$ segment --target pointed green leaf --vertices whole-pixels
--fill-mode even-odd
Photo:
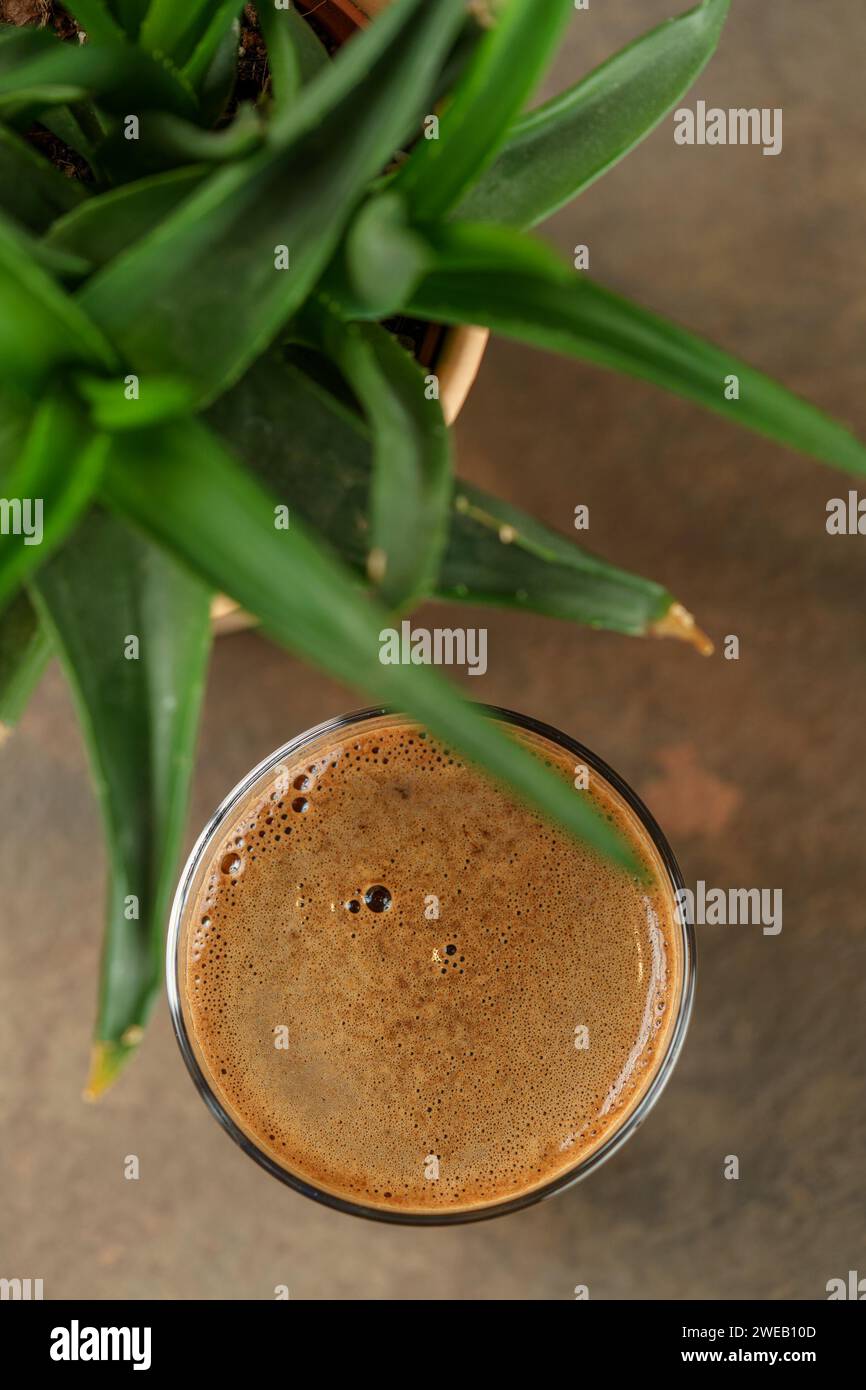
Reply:
[[[322,549],[293,518],[290,530],[275,527],[275,502],[201,425],[192,422],[128,436],[112,458],[106,477],[106,494],[111,504],[133,518],[213,584],[224,589],[261,620],[272,634],[337,677],[419,717],[437,734],[457,746],[544,813],[554,817],[601,852],[636,870],[630,850],[608,822],[525,750],[515,745],[436,673],[424,667],[383,665],[379,658],[381,633],[389,626],[385,611],[365,601],[351,576]]]
[[[314,127],[283,150],[268,150],[215,174],[152,233],[93,278],[81,292],[80,303],[123,352],[136,371],[174,374],[194,383],[202,401],[210,400],[228,385],[264,350],[286,319],[300,307],[333,252],[354,200],[386,162],[432,81],[462,14],[461,0],[445,0],[427,9],[420,0],[404,0],[349,44],[343,55],[306,89],[303,107],[307,118],[348,81],[347,90]],[[384,26],[394,42],[383,46],[380,33]]]
[[[145,377],[136,383],[137,393],[131,396],[126,378],[115,378],[78,376],[76,382],[79,392],[89,407],[94,428],[100,431],[113,432],[142,429],[188,414],[192,405],[191,391],[187,384],[168,377]]]
[[[127,36],[133,41],[137,38],[141,24],[148,7],[148,0],[110,0],[110,7]]]
[[[493,158],[555,52],[566,24],[574,13],[573,0],[546,0],[542,7],[537,0],[507,0],[490,32],[482,40],[442,114],[438,138],[421,140],[394,179],[393,187],[405,197],[418,221],[439,218],[458,202]]]
[[[0,81],[0,118],[6,121],[18,121],[22,126],[35,117],[37,112],[41,114],[53,106],[68,106],[84,100],[88,94],[85,86],[62,81],[16,83]]]
[[[496,332],[546,350],[575,357],[646,380],[692,400],[738,424],[852,473],[866,473],[866,448],[843,426],[765,375],[687,331],[570,271],[552,254],[519,233],[480,225],[455,223],[441,234],[442,261],[449,267],[425,278],[405,312],[445,323],[484,324]],[[739,399],[727,399],[736,378]]]
[[[165,58],[156,58],[121,40],[82,44],[63,43],[47,30],[19,29],[0,45],[0,113],[10,114],[74,101],[93,94],[106,109],[120,115],[151,109],[162,109],[193,118],[196,111],[195,94],[176,69]]]
[[[34,261],[56,280],[61,281],[70,286],[86,277],[92,270],[91,263],[83,257],[53,247],[40,240],[33,238],[28,243]]]
[[[341,253],[340,272],[342,279],[337,285],[336,294],[341,300],[344,281],[353,305],[366,317],[386,318],[399,310],[434,259],[427,241],[409,224],[405,202],[396,193],[386,192],[367,201],[360,210],[349,229]]]
[[[106,440],[93,433],[78,403],[60,392],[44,397],[35,411],[20,457],[10,465],[2,460],[2,497],[0,501],[0,608],[22,580],[45,560],[79,518],[97,485],[105,456]]]
[[[262,123],[255,109],[248,104],[240,106],[232,122],[216,131],[204,130],[194,123],[168,113],[158,113],[147,121],[147,136],[178,164],[219,163],[242,159],[256,150],[262,142],[264,133]]]
[[[450,506],[448,543],[431,593],[448,599],[520,609],[637,636],[657,632],[701,643],[688,614],[660,584],[622,570],[594,556],[519,510],[457,479]],[[313,381],[301,366],[272,355],[263,360],[209,411],[209,420],[264,485],[331,546],[343,561],[364,574],[368,543],[368,497],[373,464],[373,445],[367,424],[323,384]]]
[[[328,64],[328,53],[309,24],[304,21],[295,9],[276,9],[272,0],[264,0],[257,12],[266,43],[274,100],[279,105],[290,103],[301,89]]]
[[[8,255],[13,262],[19,258],[28,260],[47,274],[51,282],[79,280],[88,273],[91,267],[88,261],[79,255],[50,245],[35,236],[24,226],[0,213],[0,240],[6,239]]]
[[[102,813],[109,852],[110,876],[99,1002],[90,1085],[91,1095],[103,1090],[134,1051],[162,986],[164,925],[173,888],[186,811],[193,753],[210,639],[209,590],[157,547],[112,515],[91,513],[68,543],[42,570],[33,585],[38,607],[52,634],[75,696]]]
[[[86,33],[88,42],[123,39],[125,32],[112,13],[106,0],[67,0],[65,7],[76,19],[80,27]]]
[[[531,516],[465,482],[458,482],[454,495],[449,545],[436,590],[441,597],[510,608],[519,608],[636,637],[660,632],[663,621],[676,607],[682,617],[678,627],[673,618],[667,634],[702,645],[687,614],[663,586],[612,565],[550,530]]]
[[[39,389],[57,368],[75,362],[96,367],[110,366],[114,359],[109,345],[89,319],[48,273],[34,262],[29,239],[5,219],[0,219],[0,370],[5,381],[27,389]]]
[[[100,146],[100,162],[109,178],[125,185],[168,171],[178,171],[194,165],[219,165],[239,161],[263,145],[264,131],[260,116],[250,104],[242,105],[232,121],[217,131],[205,130],[194,123],[165,112],[147,113],[141,120],[138,140],[129,142],[120,126]]]
[[[33,26],[18,27],[3,23],[0,27],[0,79],[14,72],[18,66],[53,50],[58,41],[55,36]]]
[[[167,55],[180,65],[186,61],[207,30],[211,16],[212,0],[185,0],[185,4],[179,4],[177,0],[151,0],[140,28],[139,45],[154,52]]]
[[[456,212],[459,217],[531,227],[552,214],[620,160],[656,127],[693,83],[716,49],[731,0],[707,0],[685,14],[665,22],[620,52],[573,87],[518,120],[498,158],[465,197]]]
[[[274,149],[284,149],[333,120],[342,109],[345,126],[363,88],[367,94],[367,105],[381,96],[381,82],[392,82],[392,100],[399,99],[400,112],[389,110],[389,103],[382,103],[382,118],[389,117],[389,139],[379,139],[372,126],[367,132],[367,139],[375,144],[378,157],[370,178],[378,174],[404,138],[411,136],[424,110],[425,96],[435,86],[454,35],[460,27],[462,6],[453,0],[395,0],[373,23],[337,51],[334,57],[306,86],[303,101],[280,105],[270,120],[268,138]],[[394,66],[411,63],[403,75],[408,81],[398,79]],[[419,52],[429,46],[428,61],[419,60]]]
[[[62,287],[56,284],[57,279],[79,279],[89,271],[89,263],[73,253],[47,245],[19,222],[0,212],[0,297],[5,293],[1,280],[16,265],[28,264],[39,274],[46,274],[46,284],[50,286],[48,293],[56,293],[58,310],[64,309]],[[33,325],[25,324],[6,324],[6,330],[11,339],[17,327],[21,328],[21,336],[26,336]],[[29,292],[25,285],[18,302],[24,303]],[[32,316],[38,320],[41,312],[32,305]],[[27,371],[23,365],[20,371]]]
[[[0,748],[19,720],[46,667],[52,653],[51,641],[27,594],[22,590],[0,615]]]
[[[224,0],[214,11],[208,26],[183,68],[183,75],[198,93],[202,117],[205,124],[211,125],[223,114],[234,89],[238,64],[240,33],[239,15],[244,7],[240,0]]]
[[[87,258],[95,268],[104,265],[151,231],[182,203],[203,180],[207,172],[203,166],[194,166],[148,177],[92,197],[54,223],[44,240],[46,246]]]
[[[451,486],[451,441],[438,398],[428,398],[423,370],[394,338],[377,324],[344,324],[332,313],[312,305],[303,323],[309,323],[359,399],[370,424],[374,447],[373,473],[370,488],[368,574],[388,608],[407,608],[433,588],[446,538]]]
[[[86,196],[85,186],[78,180],[66,178],[24,140],[6,128],[0,126],[0,208],[33,232],[42,232],[57,218],[78,206]]]

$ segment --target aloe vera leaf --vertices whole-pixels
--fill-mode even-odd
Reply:
[[[218,131],[203,130],[200,126],[169,113],[147,113],[142,117],[138,141],[128,142],[121,128],[117,128],[100,146],[100,164],[115,183],[126,185],[160,173],[192,165],[219,165],[241,161],[262,145],[264,133],[262,123],[254,108],[247,104],[240,107],[233,121]]]
[[[112,378],[78,375],[75,381],[80,395],[90,409],[92,424],[97,431],[118,432],[147,428],[190,412],[192,397],[189,385],[172,377],[146,377],[137,381],[133,390],[126,378]]]
[[[0,125],[0,208],[32,232],[41,233],[57,218],[78,206],[86,196],[86,189],[80,181],[66,178],[28,144],[11,131]]]
[[[16,65],[34,55],[40,55],[48,51],[48,46],[57,42],[56,38],[32,26],[17,27],[4,22],[0,27],[0,77],[15,69]]]
[[[158,59],[121,40],[83,44],[63,43],[46,30],[16,29],[12,36],[4,36],[0,46],[0,113],[8,115],[95,96],[103,108],[120,115],[159,108],[192,118],[197,112],[194,90],[166,58]]]
[[[43,240],[34,239],[30,243],[30,249],[34,261],[55,279],[69,285],[84,279],[92,270],[91,263],[83,257],[46,244]]]
[[[656,127],[698,77],[716,49],[731,0],[707,0],[685,14],[660,24],[611,58],[574,86],[521,118],[512,128],[500,155],[459,203],[455,216],[470,220],[486,220],[527,228],[547,218],[617,163]]]
[[[133,41],[137,38],[141,24],[148,7],[148,0],[109,0],[110,9],[129,38]]]
[[[31,83],[26,86],[11,84],[0,79],[0,119],[18,124],[23,128],[38,115],[42,119],[43,113],[56,106],[69,107],[86,98],[86,87],[68,82],[58,82]]]
[[[0,215],[0,261],[6,261],[7,269],[13,267],[16,261],[25,261],[47,274],[51,286],[59,279],[80,279],[89,272],[89,262],[71,252],[49,245],[37,236],[24,224],[6,215],[3,211]],[[13,338],[17,324],[6,324],[8,339]],[[22,331],[26,332],[26,325],[21,325]],[[0,278],[5,271],[0,267]]]
[[[204,403],[226,388],[265,349],[282,324],[301,305],[332,254],[356,198],[389,157],[431,83],[462,14],[461,0],[444,0],[432,7],[419,0],[403,0],[353,41],[305,91],[296,106],[305,110],[305,122],[332,97],[336,98],[317,124],[283,150],[267,149],[236,166],[220,170],[148,236],[101,271],[81,291],[80,304],[118,346],[136,371],[166,373],[190,379]],[[232,313],[225,313],[226,295],[231,297]],[[382,29],[394,42],[382,42]]]
[[[27,593],[22,589],[0,615],[0,748],[20,718],[43,673],[52,653],[51,641]]]
[[[695,335],[572,272],[551,253],[544,265],[545,249],[519,232],[482,225],[453,223],[441,232],[442,253],[448,268],[428,275],[413,295],[405,312],[444,323],[482,324],[510,338],[637,377],[696,402],[730,420],[831,465],[856,474],[866,473],[866,447],[844,426],[765,375]],[[739,400],[726,400],[726,387],[733,377],[739,382]]]
[[[303,323],[312,323],[323,344],[362,404],[373,436],[373,464],[369,500],[370,531],[367,572],[384,604],[393,609],[408,608],[433,587],[445,544],[452,475],[451,441],[438,398],[428,396],[423,370],[389,333],[375,324],[342,323],[332,312],[311,304]]]
[[[118,22],[105,0],[67,0],[65,7],[73,16],[87,36],[88,41],[119,40],[124,39],[124,28]]]
[[[638,636],[656,634],[682,638],[707,651],[709,646],[686,611],[661,584],[623,570],[591,554],[523,512],[457,478],[449,510],[447,544],[431,594],[442,598],[533,611],[563,620]],[[373,444],[366,421],[300,366],[273,355],[258,362],[239,384],[212,406],[207,418],[261,482],[337,552],[344,562],[364,574],[368,543],[368,495],[373,463]]]
[[[21,454],[9,468],[3,467],[2,527],[0,531],[0,608],[25,577],[41,565],[73,526],[88,503],[99,480],[106,450],[106,439],[93,433],[79,403],[60,390],[43,398],[35,410]]]
[[[200,126],[168,113],[158,113],[147,121],[147,136],[178,163],[189,164],[214,162],[219,163],[243,158],[251,153],[261,144],[263,137],[262,124],[254,108],[247,104],[241,106],[231,123],[217,131],[202,130]]]
[[[12,266],[17,259],[27,261],[46,274],[51,285],[55,285],[57,281],[79,280],[89,272],[91,266],[87,260],[76,254],[50,245],[36,236],[23,224],[0,213],[0,242],[5,242],[5,255],[8,265]],[[7,325],[7,331],[11,334],[17,325]],[[57,285],[57,291],[62,294],[61,286]]]
[[[211,18],[212,0],[186,0],[182,5],[176,0],[151,0],[140,27],[138,41],[141,46],[156,53],[168,55],[175,63],[182,64],[188,59],[198,43],[207,31]]]
[[[240,31],[239,16],[243,8],[242,0],[224,0],[214,11],[208,26],[183,68],[183,76],[197,91],[202,118],[205,124],[213,124],[224,112],[235,86],[239,51]]]
[[[100,267],[113,259],[150,231],[181,204],[204,179],[208,171],[203,166],[198,165],[151,176],[95,196],[55,221],[43,240],[46,245],[87,258],[93,267]]]
[[[412,135],[424,108],[426,94],[434,88],[453,40],[462,23],[462,6],[455,0],[395,0],[382,15],[337,52],[304,89],[302,99],[275,109],[269,123],[268,140],[275,149],[285,150],[335,116],[348,100],[352,105],[361,88],[367,92],[366,106],[370,105],[395,64],[412,62],[411,84],[397,83],[392,90],[400,100],[400,113],[389,112],[385,103],[381,115],[391,114],[393,137],[377,143],[377,161],[370,178],[378,174],[405,137]],[[428,49],[428,62],[419,61],[418,45]],[[407,94],[407,86],[415,86],[414,101]],[[367,132],[376,141],[375,130]]]
[[[276,10],[272,0],[264,0],[257,12],[266,44],[274,100],[277,106],[291,103],[301,89],[328,64],[328,53],[309,24],[304,21],[294,8]]]
[[[109,885],[99,999],[88,1089],[93,1098],[107,1088],[134,1052],[162,986],[164,926],[171,897],[185,819],[194,747],[210,642],[209,593],[206,587],[162,550],[114,515],[91,511],[65,547],[40,571],[32,586],[39,611],[51,633],[75,697],[102,814],[109,853]]]
[[[436,588],[438,596],[494,606],[524,609],[632,636],[671,635],[691,642],[706,654],[712,647],[696,628],[691,617],[662,585],[622,570],[578,547],[522,511],[464,482],[458,482],[453,495],[450,542]]]
[[[397,194],[387,191],[369,200],[362,206],[348,230],[341,252],[336,293],[338,298],[344,299],[343,280],[353,306],[357,305],[364,317],[386,318],[399,310],[434,259],[427,242],[409,222],[405,203]]]
[[[394,178],[393,187],[405,197],[418,221],[438,219],[457,203],[493,159],[555,52],[565,26],[574,14],[573,0],[545,0],[543,7],[534,0],[509,0],[480,44],[450,97],[440,120],[438,139],[422,139]]]
[[[35,391],[41,389],[57,370],[67,364],[76,363],[102,368],[112,365],[114,358],[110,346],[87,316],[46,271],[35,262],[30,238],[6,219],[0,217],[0,369],[5,384]]]
[[[422,666],[384,665],[379,658],[381,637],[389,622],[386,612],[359,593],[355,579],[293,519],[289,530],[274,525],[280,500],[268,494],[202,424],[192,421],[126,436],[116,447],[106,473],[104,494],[111,505],[133,519],[213,585],[224,590],[261,619],[267,631],[338,678],[413,714],[520,795],[604,854],[639,873],[629,848],[606,820],[530,754],[501,733],[437,673]]]

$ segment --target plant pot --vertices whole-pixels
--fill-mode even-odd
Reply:
[[[477,376],[489,337],[489,330],[479,327],[445,327],[431,323],[426,328],[416,355],[420,363],[439,376],[440,400],[446,423],[450,426],[458,417]],[[350,0],[296,0],[296,7],[309,21],[331,51],[345,42],[372,17],[384,10],[393,0],[365,0],[362,6]],[[238,607],[234,600],[219,594],[212,604],[212,620],[216,635],[223,635],[252,626],[256,620]]]

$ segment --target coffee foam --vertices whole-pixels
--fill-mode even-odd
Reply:
[[[362,1205],[434,1214],[500,1202],[524,1193],[575,1167],[619,1125],[643,1094],[665,1051],[682,984],[681,949],[672,896],[658,855],[632,810],[597,773],[587,795],[628,835],[649,870],[648,884],[626,874],[510,798],[413,724],[381,721],[308,749],[253,790],[212,845],[185,923],[185,1010],[198,1059],[226,1110],[271,1159],[314,1186]],[[571,782],[575,759],[544,739],[520,736]]]

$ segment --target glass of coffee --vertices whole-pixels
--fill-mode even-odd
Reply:
[[[190,855],[174,900],[168,938],[168,988],[173,1025],[188,1068],[211,1111],[246,1152],[276,1177],[309,1197],[345,1212],[392,1222],[448,1225],[516,1211],[582,1179],[622,1145],[658,1098],[682,1046],[694,995],[694,933],[677,908],[682,877],[665,838],[647,810],[617,774],[572,738],[526,717],[492,707],[485,712],[613,820],[645,868],[643,878],[617,867],[518,801],[405,715],[377,709],[336,718],[296,737],[250,773],[222,803]]]

